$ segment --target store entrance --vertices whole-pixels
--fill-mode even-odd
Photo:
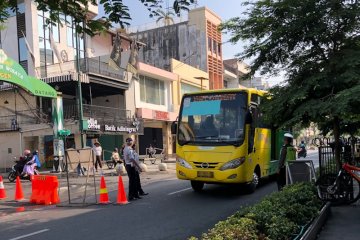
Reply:
[[[163,136],[162,129],[160,128],[144,128],[144,135],[140,135],[139,138],[139,154],[142,155],[146,154],[146,147],[147,149],[150,145],[151,144],[156,148],[163,148]]]

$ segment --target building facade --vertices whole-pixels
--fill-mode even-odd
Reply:
[[[173,84],[177,81],[178,77],[177,75],[168,71],[148,65],[139,61],[137,64],[137,74],[131,80],[129,89],[126,93],[127,104],[127,108],[135,110],[137,118],[138,118],[143,120],[144,134],[138,136],[136,140],[138,144],[138,150],[141,155],[146,154],[146,149],[151,145],[156,148],[163,149],[165,154],[172,154],[173,152],[171,133],[170,131],[171,123],[176,120],[177,115],[174,111],[173,100]]]
[[[170,62],[172,58],[199,69],[208,73],[209,83],[210,89],[219,89],[223,88],[223,70],[222,47],[222,39],[221,32],[217,29],[221,22],[220,17],[206,7],[202,7],[189,11],[188,18],[186,21],[180,21],[173,24],[158,27],[150,25],[149,29],[135,28],[129,30],[133,37],[147,45],[140,51],[139,56],[142,62],[170,71],[171,64]]]
[[[105,151],[105,158],[110,157],[110,153],[114,148],[122,145],[124,137],[130,134],[143,134],[142,119],[136,118],[136,112],[126,109],[125,93],[128,89],[132,74],[127,71],[127,66],[131,53],[131,38],[121,34],[121,66],[114,67],[109,65],[110,54],[112,50],[116,32],[109,31],[92,37],[86,35],[80,36],[75,31],[75,26],[71,18],[62,15],[63,23],[50,27],[46,24],[47,14],[37,10],[35,3],[30,0],[19,0],[18,5],[18,11],[11,14],[5,25],[5,29],[0,31],[0,46],[6,52],[8,56],[19,62],[28,74],[41,79],[55,88],[62,97],[65,123],[65,128],[71,130],[71,134],[67,139],[65,147],[79,148],[83,146],[92,146],[92,142],[96,139],[100,141]],[[4,144],[0,150],[0,168],[11,166],[13,157],[19,157],[24,149],[39,150],[41,162],[51,163],[53,156],[53,133],[51,117],[52,102],[50,99],[32,96],[22,89],[3,82],[0,86],[0,142]],[[98,13],[97,7],[90,5],[88,17],[93,19]],[[11,127],[12,120],[16,119],[16,128]],[[80,102],[82,106],[82,112],[80,108]]]

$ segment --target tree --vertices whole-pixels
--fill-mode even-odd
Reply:
[[[166,12],[160,9],[158,9],[157,13],[158,17],[156,21],[157,24],[159,21],[163,21],[165,26],[167,26],[173,24],[174,22],[173,16],[175,15],[174,13],[170,11],[166,11]]]
[[[105,16],[99,19],[92,20],[87,18],[88,11],[88,7],[90,4],[97,5],[97,0],[65,0],[59,1],[37,0],[32,0],[37,3],[38,10],[41,10],[50,14],[49,23],[61,23],[60,14],[64,14],[73,17],[75,23],[85,23],[83,24],[76,24],[76,31],[79,33],[85,33],[92,35],[100,31],[111,28],[115,24],[119,24],[123,28],[128,25],[130,25],[128,21],[132,18],[129,13],[129,8],[123,4],[123,0],[99,0],[99,4],[104,6]],[[0,25],[5,22],[9,15],[8,9],[15,11],[17,7],[17,0],[2,0],[0,3]],[[140,0],[149,11],[149,16],[152,17],[157,14],[157,10],[161,8],[162,0]],[[176,14],[180,14],[181,11],[188,11],[190,5],[194,3],[194,0],[173,0],[173,8]]]
[[[359,129],[360,97],[360,1],[354,0],[274,0],[258,0],[257,2],[246,2],[247,10],[242,18],[233,18],[222,25],[222,29],[232,34],[230,41],[235,43],[242,39],[248,42],[243,53],[239,57],[247,58],[256,57],[251,66],[250,76],[257,71],[268,74],[275,74],[281,69],[287,72],[285,83],[270,89],[270,97],[262,107],[268,120],[278,126],[299,124],[308,125],[311,121],[317,123],[321,126],[330,126],[335,138],[335,156],[339,168],[340,162],[339,140],[342,122],[353,122]]]

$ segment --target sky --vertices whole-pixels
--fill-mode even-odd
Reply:
[[[200,7],[205,6],[214,12],[224,21],[228,20],[233,17],[239,17],[244,12],[245,8],[241,3],[245,1],[237,0],[198,0],[196,7]],[[155,22],[157,18],[150,18],[149,13],[145,6],[138,0],[123,0],[124,4],[128,6],[129,8],[132,20],[129,21],[132,26],[140,26],[146,24],[150,24]],[[223,59],[227,59],[234,58],[236,54],[241,53],[243,49],[244,44],[241,42],[234,44],[228,42],[230,35],[228,34],[223,34],[222,38],[223,44]],[[266,78],[270,85],[278,84],[283,79],[281,76],[279,77]],[[252,60],[246,59],[245,60],[246,63],[250,64]],[[173,2],[172,0],[168,0],[170,6]],[[185,15],[184,20],[188,19]],[[100,14],[103,12],[100,8]],[[162,0],[166,3],[167,0]],[[260,74],[255,74],[258,76]]]
[[[219,15],[222,20],[227,20],[233,17],[240,16],[244,9],[241,5],[242,0],[198,0],[198,7],[206,6],[218,15]],[[144,24],[148,24],[156,21],[156,18],[150,18],[149,13],[139,0],[124,0],[123,3],[129,7],[132,19],[130,22],[131,26],[139,26]],[[230,43],[227,43],[229,36],[224,34],[223,37],[223,58],[226,59],[233,58],[235,54],[241,52],[242,48],[242,44],[240,43],[234,45]],[[169,4],[171,5],[173,1],[169,0]],[[226,6],[224,6],[224,2],[226,2]],[[163,1],[166,2],[166,0]],[[186,17],[183,18],[186,19]]]

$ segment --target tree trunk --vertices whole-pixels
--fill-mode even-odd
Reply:
[[[340,139],[340,122],[338,117],[334,117],[333,126],[333,132],[335,140],[335,158],[337,170],[340,170],[341,164],[340,154],[341,150]]]

